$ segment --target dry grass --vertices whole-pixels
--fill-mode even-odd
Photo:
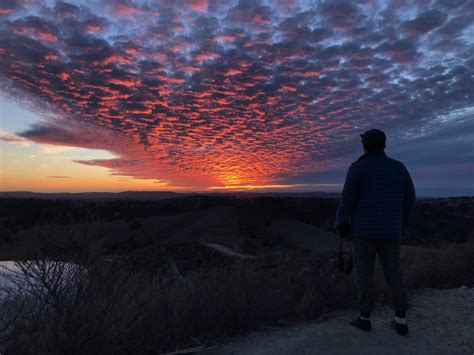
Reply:
[[[176,277],[171,284],[164,284],[158,278],[139,273],[131,273],[115,265],[89,269],[88,278],[84,278],[79,274],[66,290],[61,282],[50,283],[47,293],[53,294],[46,303],[42,301],[40,295],[33,293],[23,293],[9,304],[15,311],[15,323],[3,334],[1,351],[15,353],[157,353],[218,343],[230,336],[241,334],[266,326],[280,326],[313,319],[331,310],[355,306],[355,290],[352,277],[339,274],[329,265],[309,270],[301,258],[289,258],[283,259],[277,269],[256,270],[255,265],[243,261],[231,267],[192,272],[182,277]],[[404,252],[403,263],[405,267],[407,283],[411,288],[423,287],[444,288],[473,284],[474,242],[431,249],[411,247]],[[41,280],[58,280],[64,275],[72,275],[59,264],[53,268],[42,268],[32,264],[23,266],[26,272],[34,271]],[[380,278],[381,274],[379,269],[376,274],[382,301],[389,302],[388,292]],[[34,300],[28,307],[18,307],[30,299]]]
[[[109,269],[89,270],[89,279],[71,288],[68,294],[56,290],[52,284],[47,292],[57,295],[54,302],[42,303],[42,307],[37,307],[33,318],[30,312],[19,317],[10,331],[4,335],[4,351],[24,353],[63,352],[72,354],[102,352],[118,354],[168,351],[180,347],[191,347],[205,343],[213,343],[225,337],[244,333],[266,325],[281,325],[314,318],[330,310],[347,306],[353,299],[353,286],[350,278],[328,274],[329,270],[320,269],[318,273],[309,275],[298,261],[289,259],[278,270],[256,271],[254,265],[245,262],[237,263],[231,270],[218,268],[212,270],[192,272],[184,279],[176,278],[173,283],[166,285],[155,278],[149,278],[140,273],[128,274],[125,268],[117,268],[112,265]],[[65,270],[61,268],[64,263],[57,263],[55,268],[36,267],[34,263],[22,266],[28,274],[35,272],[40,279],[58,279]],[[42,297],[29,291],[30,297],[36,300]],[[30,288],[26,284],[23,289]]]
[[[401,259],[404,263],[407,277],[406,281],[409,288],[430,288],[445,289],[457,287],[464,285],[469,286],[474,286],[474,240],[463,243],[447,243],[430,248],[414,247],[408,248]]]

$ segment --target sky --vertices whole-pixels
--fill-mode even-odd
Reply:
[[[341,191],[348,166],[363,153],[359,135],[370,128],[382,129],[387,135],[386,154],[406,164],[419,195],[434,196],[474,195],[474,2],[465,0],[323,1],[274,0],[70,1],[3,0],[0,6],[0,191],[109,191],[144,190],[205,191],[259,190],[264,191]]]

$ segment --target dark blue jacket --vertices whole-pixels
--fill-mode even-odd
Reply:
[[[402,162],[387,157],[384,151],[370,151],[359,158],[356,162],[352,163],[348,170],[336,216],[335,228],[340,233],[349,222],[351,237],[361,237],[387,239],[400,239],[402,235],[402,223],[415,203],[415,189],[410,174]]]

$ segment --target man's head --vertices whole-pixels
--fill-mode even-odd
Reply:
[[[385,149],[386,136],[383,131],[376,129],[371,129],[366,131],[362,134],[360,134],[361,140],[365,151],[381,151]]]

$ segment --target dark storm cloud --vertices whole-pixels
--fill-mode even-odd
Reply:
[[[0,43],[0,82],[2,89],[24,103],[43,104],[52,114],[20,135],[36,142],[110,150],[119,157],[112,159],[77,162],[109,168],[113,173],[142,178],[156,178],[170,183],[198,186],[308,182],[316,176],[335,176],[330,170],[343,167],[354,148],[348,143],[361,132],[373,126],[387,130],[395,142],[423,141],[427,144],[439,141],[437,133],[460,126],[464,116],[471,114],[474,100],[473,12],[470,2],[440,0],[413,5],[402,1],[383,2],[321,1],[311,4],[305,1],[235,1],[199,0],[146,2],[118,0],[92,6],[89,2],[65,2],[29,4],[3,3]],[[414,165],[433,166],[436,155],[406,154]],[[440,162],[447,164],[452,145],[441,143]],[[471,154],[458,154],[456,165],[468,164]]]

